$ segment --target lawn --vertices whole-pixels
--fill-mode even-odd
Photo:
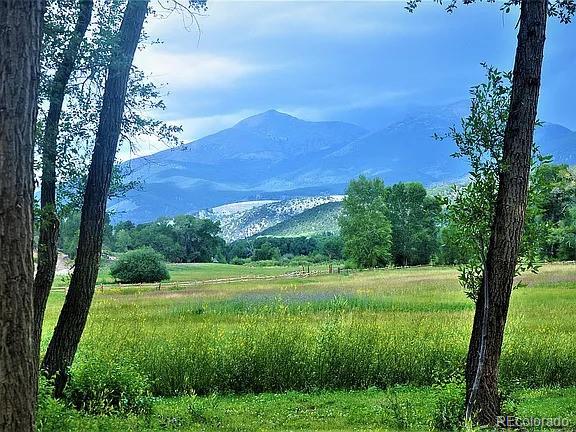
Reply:
[[[72,388],[85,389],[88,385],[113,387],[133,376],[156,398],[146,416],[66,414],[70,430],[278,430],[427,429],[437,422],[439,407],[446,405],[445,397],[459,397],[461,378],[474,307],[458,286],[456,269],[427,267],[327,275],[202,284],[191,288],[162,291],[109,288],[97,292],[84,338],[73,369]],[[524,277],[527,286],[514,291],[502,359],[502,383],[515,413],[524,416],[566,415],[575,424],[576,355],[573,346],[576,323],[576,265],[565,264],[544,265],[539,274]],[[174,280],[206,280],[249,275],[281,275],[293,269],[278,267],[264,268],[207,264],[174,266],[171,270]],[[55,290],[49,299],[43,343],[45,347],[65,294]],[[44,429],[50,430],[51,415]]]
[[[229,278],[269,276],[277,276],[297,271],[302,271],[302,266],[268,266],[246,265],[237,265],[214,263],[169,263],[168,268],[170,275],[170,280],[166,282],[178,282],[201,281]],[[97,282],[97,286],[103,285],[105,286],[112,285],[117,286],[116,282],[109,272],[110,267],[108,263],[100,269]],[[70,280],[70,276],[63,275],[55,277],[54,288],[58,289],[62,289],[68,286]],[[315,264],[310,266],[310,271],[318,270],[327,271],[328,265]],[[303,270],[308,271],[308,265]]]

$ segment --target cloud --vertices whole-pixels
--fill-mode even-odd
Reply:
[[[276,108],[281,112],[285,112],[305,120],[316,121],[325,121],[340,120],[342,114],[353,110],[373,108],[385,105],[407,100],[415,94],[416,90],[384,90],[380,91],[373,89],[341,88],[341,93],[345,95],[344,100],[319,104],[300,105],[296,106],[290,105],[282,105]],[[310,99],[324,100],[323,93],[338,94],[334,88],[317,90],[317,97]]]
[[[216,55],[201,53],[179,53],[163,51],[159,48],[151,48],[146,50],[139,52],[135,60],[135,64],[151,75],[155,81],[167,83],[169,89],[179,90],[202,89],[222,89],[233,85],[245,78],[271,69],[270,67],[246,62],[240,59],[222,55]]]
[[[166,121],[167,124],[178,125],[183,127],[183,131],[179,138],[185,143],[195,140],[231,127],[247,117],[257,114],[263,110],[256,109],[248,109],[220,115],[206,116],[200,116],[181,118]],[[157,137],[148,135],[141,135],[136,140],[138,143],[136,148],[132,148],[126,143],[122,144],[117,154],[117,158],[122,161],[138,157],[149,155],[170,148],[166,144],[160,141]]]
[[[168,122],[172,124],[182,125],[183,129],[182,137],[185,143],[222,130],[230,127],[247,117],[257,114],[263,110],[255,109],[245,109],[236,112],[209,116],[199,116],[176,119]]]

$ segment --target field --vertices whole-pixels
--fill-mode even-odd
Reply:
[[[425,429],[447,424],[458,415],[463,366],[474,308],[459,287],[455,268],[415,268],[352,273],[200,284],[191,288],[158,291],[144,287],[128,289],[107,285],[96,293],[88,325],[72,371],[71,400],[96,413],[108,412],[108,403],[125,389],[124,408],[139,408],[139,396],[151,393],[141,414],[114,413],[110,415],[81,414],[60,406],[44,408],[43,430],[371,430]],[[572,264],[545,265],[538,274],[524,277],[527,286],[514,291],[500,370],[509,410],[520,416],[564,417],[576,426],[576,355],[573,348],[576,326],[576,266]],[[277,276],[298,268],[206,265],[174,265],[171,270],[173,280],[209,280],[241,276]],[[65,293],[57,288],[50,297],[42,344],[47,343]],[[100,281],[109,281],[104,271]]]

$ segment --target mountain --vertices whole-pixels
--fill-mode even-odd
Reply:
[[[309,122],[272,110],[246,119],[230,128],[182,146],[126,162],[122,166],[129,173],[129,179],[143,182],[141,189],[130,191],[125,198],[112,201],[110,207],[116,213],[115,220],[125,219],[140,222],[150,221],[160,216],[190,213],[232,202],[260,200],[282,200],[303,196],[329,195],[343,190],[344,184],[337,185],[330,182],[316,182],[314,178],[307,182],[291,178],[290,173],[309,162],[339,149],[368,132],[358,126],[341,122]]]
[[[179,147],[129,161],[123,164],[131,180],[141,180],[143,184],[141,188],[130,192],[123,198],[112,201],[109,206],[115,213],[114,220],[131,220],[138,223],[154,220],[158,217],[197,212],[231,203],[250,201],[283,201],[301,197],[338,195],[343,193],[349,180],[361,174],[382,177],[387,184],[403,181],[418,181],[428,186],[455,181],[466,176],[468,169],[466,161],[450,157],[457,150],[451,139],[437,140],[432,137],[436,134],[443,135],[467,113],[468,103],[463,102],[441,107],[414,110],[402,119],[372,133],[356,125],[340,122],[310,122],[273,110],[242,120],[230,128]],[[536,130],[536,139],[543,153],[553,155],[556,162],[576,164],[576,133],[562,126],[547,123]]]
[[[340,215],[342,207],[342,202],[336,201],[319,205],[289,218],[277,224],[258,233],[259,236],[290,237],[306,236],[307,237],[327,233],[339,233],[338,219]]]

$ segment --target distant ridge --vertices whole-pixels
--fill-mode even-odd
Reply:
[[[467,175],[467,162],[449,157],[456,150],[452,140],[434,141],[433,134],[445,134],[451,126],[459,124],[460,117],[466,114],[467,103],[457,103],[446,106],[415,110],[402,119],[376,131],[371,132],[353,124],[335,121],[310,122],[273,109],[242,120],[232,127],[179,147],[125,162],[132,173],[129,179],[143,181],[143,188],[129,192],[124,198],[112,200],[109,207],[114,213],[114,220],[131,220],[138,223],[154,220],[159,217],[194,213],[226,204],[246,201],[277,200],[342,194],[349,180],[360,175],[379,176],[388,184],[404,181],[417,181],[427,185],[451,182]],[[576,133],[560,125],[547,123],[536,130],[535,138],[543,153],[553,155],[557,163],[576,164]]]

